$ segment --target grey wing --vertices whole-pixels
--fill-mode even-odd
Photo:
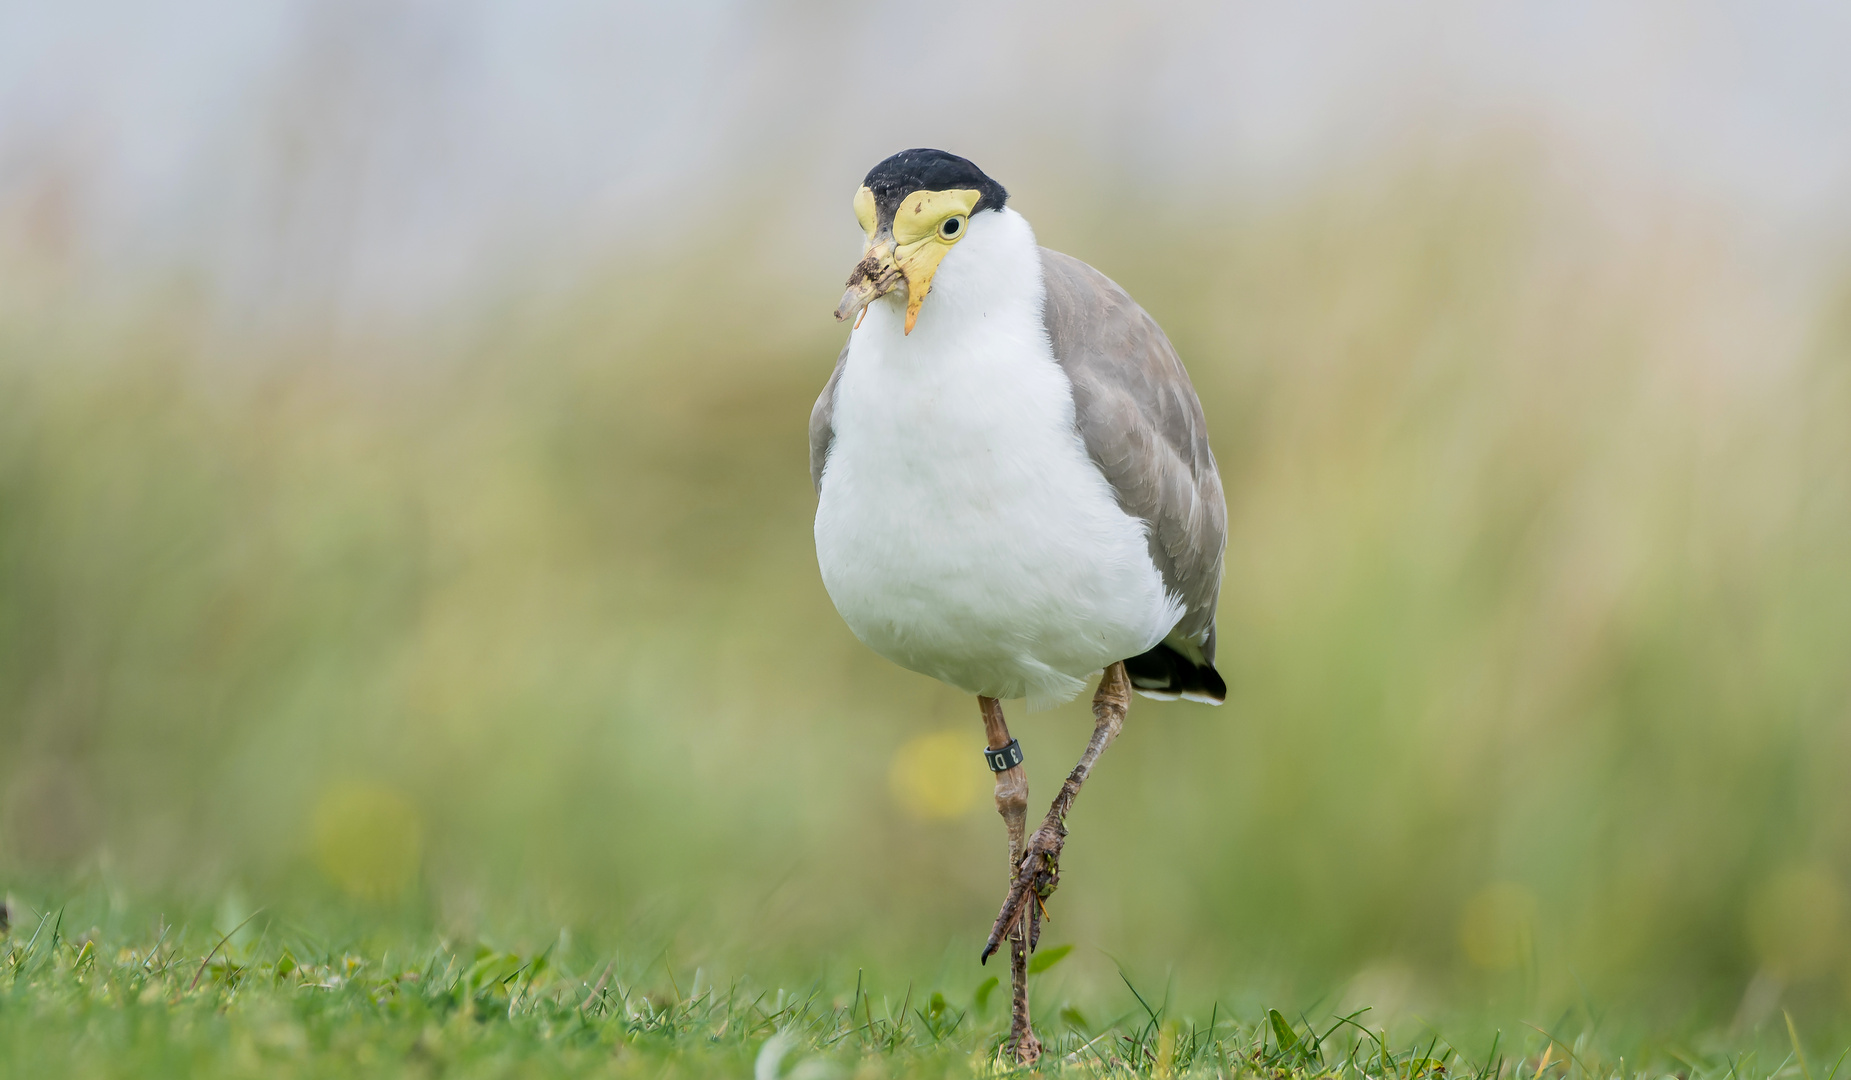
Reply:
[[[810,469],[814,487],[820,494],[824,468],[833,436],[833,412],[836,389],[849,353],[849,345],[845,343],[831,375],[813,408],[810,420]]]
[[[1090,456],[1111,485],[1123,510],[1148,524],[1150,553],[1168,589],[1182,600],[1186,612],[1166,643],[1174,648],[1186,642],[1202,655],[1190,659],[1213,665],[1215,616],[1226,536],[1226,507],[1199,400],[1176,352],[1154,320],[1109,278],[1077,259],[1043,248],[1041,253],[1046,289],[1044,320],[1055,358],[1071,380],[1078,428]]]

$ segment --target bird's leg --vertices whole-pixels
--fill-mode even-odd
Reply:
[[[1131,685],[1122,661],[1106,668],[1093,701],[1095,729],[1081,758],[1063,784],[1039,830],[1029,839],[1017,862],[1009,892],[981,956],[985,960],[996,951],[1005,934],[1013,941],[1022,933],[1026,922],[1030,950],[1037,943],[1042,902],[1052,894],[1059,882],[1058,861],[1067,833],[1063,820],[1101,753],[1118,736],[1130,702]]]
[[[1011,1032],[1006,1046],[1021,1064],[1032,1064],[1040,1057],[1041,1046],[1032,1029],[1027,996],[1027,959],[1029,950],[1022,927],[1017,925],[1010,934],[1011,958]],[[1008,830],[1012,885],[1023,855],[1028,788],[1025,770],[1019,759],[1012,766],[995,772],[995,802]],[[1002,752],[1013,743],[1006,725],[1000,700],[979,696],[979,702],[985,724],[988,749]]]

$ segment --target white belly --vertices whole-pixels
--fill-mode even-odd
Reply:
[[[860,639],[889,660],[977,694],[1002,698],[1026,697],[1032,710],[1074,697],[1090,673],[1155,646],[1181,617],[1149,556],[1144,524],[1122,511],[1074,429],[1070,386],[1049,351],[1036,323],[1009,334],[993,322],[973,347],[943,349],[859,331],[836,391],[834,430],[814,530],[824,584],[843,618]],[[870,310],[868,320],[896,317],[887,311]]]

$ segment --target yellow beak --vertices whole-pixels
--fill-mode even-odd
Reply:
[[[904,284],[908,293],[904,332],[910,335],[939,264],[957,238],[940,236],[938,224],[951,215],[968,216],[980,195],[978,191],[915,192],[904,199],[892,223],[875,231],[873,195],[864,186],[856,196],[857,215],[869,236],[863,257],[850,274],[845,293],[834,315],[839,322],[858,316],[872,302]]]

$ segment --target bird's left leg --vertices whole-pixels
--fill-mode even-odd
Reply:
[[[1058,861],[1067,833],[1063,820],[1101,753],[1118,736],[1130,702],[1131,684],[1122,661],[1106,668],[1093,701],[1095,729],[1082,756],[1061,787],[1043,824],[1029,839],[1006,898],[981,956],[984,961],[997,950],[1004,938],[1027,924],[1030,950],[1038,943],[1040,903],[1052,894],[1059,882]]]
[[[1028,787],[1018,743],[1009,734],[1000,701],[980,695],[979,702],[986,730],[987,744],[986,758],[995,774],[995,803],[1007,827],[1012,885],[1023,855]],[[1022,1065],[1032,1064],[1040,1057],[1041,1045],[1032,1028],[1027,991],[1027,959],[1029,948],[1023,928],[1018,925],[1010,935],[1011,953],[1011,1031],[1004,1048]]]

